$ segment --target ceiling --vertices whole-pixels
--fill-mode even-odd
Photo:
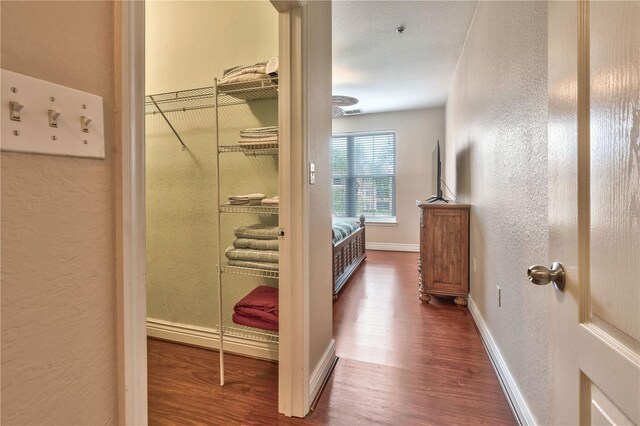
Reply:
[[[391,111],[443,106],[446,101],[452,78],[477,6],[477,1],[333,1],[333,94],[351,96],[361,100],[357,105],[343,108],[347,111],[359,108],[364,113]],[[400,26],[406,27],[401,34],[395,29]]]

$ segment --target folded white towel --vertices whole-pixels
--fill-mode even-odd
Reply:
[[[219,85],[222,86],[235,83],[239,83],[256,81],[265,80],[262,85],[268,86],[272,85],[272,83],[269,76],[265,74],[259,73],[246,73],[235,76],[227,77],[222,78],[219,82]],[[221,87],[222,90],[225,87]]]
[[[275,128],[251,129],[245,129],[240,131],[240,138],[250,138],[273,137],[278,137],[278,131],[277,127]]]
[[[278,128],[278,126],[266,126],[264,127],[250,128],[242,129],[241,132],[266,132],[273,131],[277,132]]]
[[[249,138],[240,138],[238,142],[241,143],[255,143],[264,142],[277,143],[278,141],[278,137],[276,136],[267,136],[269,137]]]
[[[266,198],[261,201],[262,203],[262,205],[279,205],[279,197],[277,196],[273,196],[275,197],[267,198]]]
[[[260,200],[266,198],[266,195],[261,193],[250,193],[252,194],[239,195],[229,196],[228,199],[231,200]]]
[[[265,73],[270,75],[270,76],[274,77],[278,76],[279,61],[279,57],[274,57],[268,60],[265,67]]]
[[[265,67],[268,61],[265,61],[261,62],[249,65],[244,65],[236,66],[226,69],[223,70],[223,76],[240,73],[243,71],[250,70],[250,72],[259,72],[257,71],[251,71],[257,69],[258,69],[262,67]],[[260,71],[263,72],[265,71]]]
[[[245,133],[241,132],[240,135],[241,138],[246,139],[264,138],[266,137],[275,138],[279,137],[277,133],[266,132],[262,133]]]

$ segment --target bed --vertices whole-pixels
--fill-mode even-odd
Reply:
[[[365,217],[361,215],[359,219],[342,219],[334,218],[332,222],[333,246],[333,296],[334,302],[338,297],[339,293],[352,275],[366,258],[365,245]]]

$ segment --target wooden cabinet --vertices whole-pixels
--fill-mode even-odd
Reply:
[[[428,303],[431,299],[431,295],[455,296],[455,303],[466,307],[469,290],[469,219],[470,205],[452,203],[426,203],[417,205],[421,209],[420,226],[420,256],[418,261],[419,279],[419,298],[424,303]]]

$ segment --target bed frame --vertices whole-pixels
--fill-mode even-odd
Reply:
[[[360,216],[359,220],[360,224],[360,228],[350,235],[333,246],[333,301],[337,300],[339,293],[352,275],[366,258],[365,243],[365,216]]]

